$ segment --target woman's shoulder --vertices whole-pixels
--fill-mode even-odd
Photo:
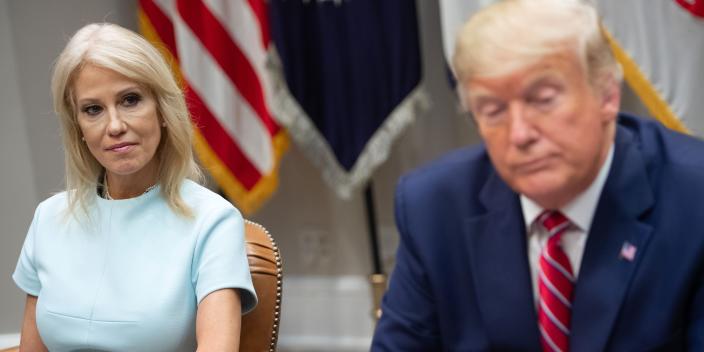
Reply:
[[[35,209],[33,218],[33,222],[41,224],[48,223],[55,223],[59,219],[63,219],[67,209],[68,209],[68,199],[67,192],[63,191],[55,194],[45,199],[38,204]]]
[[[218,209],[228,211],[237,210],[234,205],[220,195],[202,185],[191,180],[187,179],[182,183],[181,190],[181,195],[185,202],[197,212],[201,212],[202,210],[206,210],[210,211]]]
[[[63,211],[67,208],[68,204],[68,194],[66,191],[62,191],[55,194],[44,200],[37,205],[37,210],[41,209],[44,212],[56,212]]]

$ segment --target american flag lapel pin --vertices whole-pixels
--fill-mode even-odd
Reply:
[[[637,247],[628,241],[625,241],[622,246],[621,250],[620,251],[619,257],[627,261],[632,262],[635,258],[636,253],[637,251]]]

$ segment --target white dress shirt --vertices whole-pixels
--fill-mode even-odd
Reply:
[[[590,186],[573,200],[559,209],[572,223],[562,236],[561,241],[562,246],[571,264],[574,275],[577,279],[587,237],[601,192],[606,181],[612,162],[614,150],[613,144],[609,151],[608,155],[597,176]],[[537,306],[538,300],[538,276],[539,260],[543,247],[547,244],[548,233],[541,225],[536,223],[536,219],[545,209],[524,195],[520,195],[520,199],[528,237],[528,256],[530,268],[534,299]]]

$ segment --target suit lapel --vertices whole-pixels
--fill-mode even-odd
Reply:
[[[652,228],[638,220],[639,216],[652,207],[654,200],[647,178],[645,162],[635,145],[631,134],[623,129],[619,129],[615,144],[614,158],[609,176],[602,192],[586,244],[574,295],[570,344],[572,351],[596,351],[605,349],[633,275],[646,248]],[[620,255],[625,244],[629,244],[636,248],[635,256],[630,258]]]
[[[466,219],[464,233],[468,245],[470,262],[474,280],[473,284],[477,294],[477,304],[482,315],[485,327],[494,347],[501,349],[524,350],[527,346],[531,346],[530,350],[538,350],[540,346],[537,325],[537,318],[533,302],[527,251],[525,227],[518,197],[494,172],[481,191],[480,198],[486,207],[487,212],[478,216]]]

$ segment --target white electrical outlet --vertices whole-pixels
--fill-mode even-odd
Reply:
[[[299,232],[299,253],[301,254],[303,263],[306,268],[311,269],[325,267],[330,264],[331,258],[330,236],[326,232],[316,229],[305,229]]]

